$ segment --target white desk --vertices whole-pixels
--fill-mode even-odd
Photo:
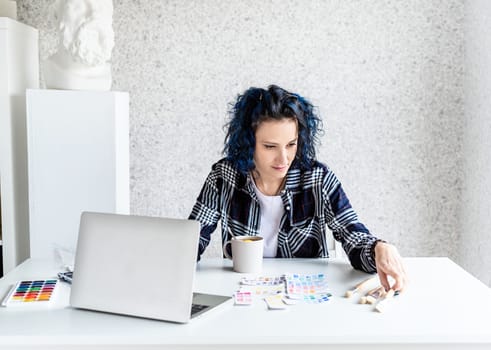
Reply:
[[[271,259],[265,260],[263,275],[277,275],[288,272],[303,273],[326,272],[334,296],[329,302],[319,305],[300,304],[291,306],[286,310],[268,311],[264,302],[258,299],[253,306],[235,306],[231,304],[198,318],[185,325],[72,309],[68,306],[69,286],[63,283],[56,304],[49,308],[0,308],[0,348],[20,346],[27,348],[92,348],[217,349],[259,349],[264,348],[287,349],[452,349],[491,349],[491,290],[447,258],[407,258],[406,265],[411,281],[408,290],[394,300],[386,313],[373,312],[373,306],[358,304],[358,296],[348,299],[343,297],[345,291],[367,276],[339,260],[291,260]],[[196,281],[196,291],[231,294],[237,289],[241,274],[231,272],[231,261],[219,259],[200,261]],[[55,276],[57,269],[52,263],[30,260],[20,266],[0,280],[0,295],[4,295],[10,284],[20,279],[47,278]]]

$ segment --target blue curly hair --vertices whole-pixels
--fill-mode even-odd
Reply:
[[[318,143],[318,135],[322,130],[322,123],[319,117],[314,112],[314,106],[306,99],[297,94],[289,92],[275,85],[271,85],[266,89],[251,87],[242,94],[238,96],[236,102],[231,104],[230,115],[230,121],[224,126],[228,129],[225,141],[224,153],[227,159],[233,163],[241,173],[246,174],[255,167],[253,157],[255,146],[255,133],[260,123],[269,120],[280,120],[286,118],[296,120],[298,127],[298,135],[296,160],[301,168],[306,170],[310,169],[317,153],[315,148]]]

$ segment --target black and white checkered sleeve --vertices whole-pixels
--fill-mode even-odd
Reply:
[[[348,256],[351,264],[354,268],[370,273],[376,272],[376,267],[372,252],[372,247],[377,239],[358,219],[357,215],[350,203],[340,183],[333,172],[328,171],[323,181],[323,187],[322,191],[324,199],[326,220],[328,226],[333,232],[334,238],[341,243],[344,250]]]

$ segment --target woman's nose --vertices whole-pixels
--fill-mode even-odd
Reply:
[[[288,153],[286,149],[281,149],[279,153],[278,158],[282,163],[282,164],[286,164],[284,163],[288,162]]]

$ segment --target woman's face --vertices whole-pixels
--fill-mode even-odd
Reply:
[[[297,150],[298,128],[296,120],[289,118],[284,118],[280,120],[267,120],[260,123],[256,130],[255,135],[256,141],[254,155],[254,159],[256,170],[262,179],[268,181],[280,180],[284,178],[295,157]]]

